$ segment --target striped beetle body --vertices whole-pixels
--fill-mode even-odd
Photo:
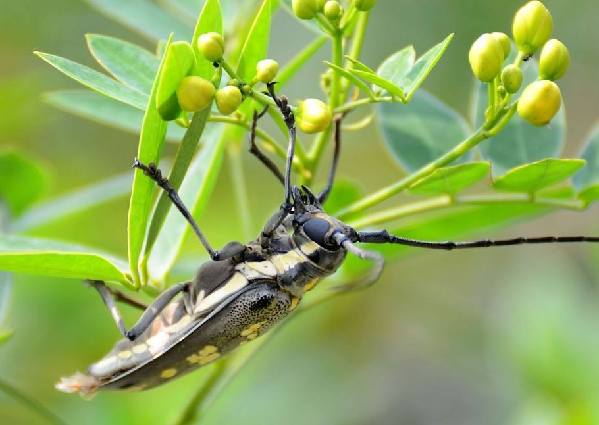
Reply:
[[[319,280],[335,272],[345,259],[346,251],[343,247],[327,246],[326,241],[333,229],[354,231],[324,213],[317,205],[303,205],[303,214],[289,214],[268,238],[259,238],[246,246],[243,253],[223,261],[209,261],[201,266],[194,280],[189,283],[190,308],[186,306],[184,296],[170,302],[154,320],[144,333],[132,341],[127,338],[120,340],[106,356],[89,367],[87,374],[77,374],[61,381],[56,387],[64,391],[92,395],[99,389],[127,390],[141,390],[151,388],[196,369],[215,360],[261,335],[295,309],[305,293],[314,287]]]

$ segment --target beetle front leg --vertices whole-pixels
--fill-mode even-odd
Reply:
[[[135,325],[128,331],[115,303],[115,297],[103,281],[90,281],[90,284],[97,290],[112,316],[120,333],[126,338],[133,341],[147,330],[152,323],[168,305],[175,296],[184,291],[184,296],[189,297],[190,292],[189,283],[182,283],[172,286],[157,297],[151,305],[149,305]],[[191,302],[188,298],[185,302],[186,307],[191,306]]]

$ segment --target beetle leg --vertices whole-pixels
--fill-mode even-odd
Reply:
[[[331,168],[328,175],[327,186],[323,190],[317,197],[320,204],[324,204],[328,198],[332,190],[337,171],[341,148],[341,129],[342,121],[345,115],[340,115],[335,118],[334,123],[334,147],[333,158]]]
[[[115,303],[115,297],[103,282],[99,281],[90,281],[90,284],[97,290],[105,304],[109,310],[121,334],[125,337],[132,341],[147,330],[157,316],[162,312],[175,296],[182,292],[189,294],[189,283],[182,283],[174,285],[159,295],[149,307],[145,310],[140,318],[134,326],[129,330],[127,330]],[[188,298],[185,302],[187,309],[187,304],[192,305]]]
[[[266,113],[268,109],[268,104],[261,113],[256,112],[258,111],[254,111],[249,140],[250,144],[249,152],[255,156],[262,164],[266,166],[279,181],[284,184],[285,180],[283,175],[275,163],[262,152],[256,143],[256,138],[257,124],[259,119]]]

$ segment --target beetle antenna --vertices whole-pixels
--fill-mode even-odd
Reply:
[[[485,239],[483,240],[463,242],[445,241],[441,242],[425,241],[399,237],[389,234],[386,230],[373,232],[358,232],[358,242],[369,243],[388,243],[420,248],[443,250],[447,250],[479,248],[506,246],[547,244],[556,243],[579,243],[583,242],[592,243],[599,243],[599,237],[577,236],[557,236],[535,237],[520,237],[508,239],[496,240]]]
[[[349,237],[341,232],[337,232],[332,235],[334,241],[349,252],[364,260],[373,262],[374,266],[366,278],[332,288],[337,291],[348,291],[358,289],[363,289],[367,288],[377,281],[381,274],[384,268],[385,262],[383,255],[378,252],[365,250],[355,245]]]
[[[322,191],[318,196],[318,200],[320,204],[324,204],[328,198],[333,188],[334,182],[336,175],[341,150],[342,126],[342,121],[346,114],[341,114],[336,116],[334,122],[334,148],[332,164],[329,173],[326,187]]]
[[[285,183],[285,178],[282,173],[277,166],[265,153],[261,151],[256,142],[257,126],[259,119],[263,117],[268,110],[268,105],[260,112],[254,110],[253,116],[249,140],[250,144],[249,152],[255,156],[262,164],[266,166],[279,181],[284,185]]]

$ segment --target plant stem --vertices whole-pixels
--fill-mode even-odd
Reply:
[[[316,52],[321,49],[328,39],[329,37],[323,35],[315,39],[292,59],[289,63],[286,64],[279,74],[276,80],[280,86],[287,83],[308,60],[313,57]]]
[[[40,403],[14,387],[5,381],[0,380],[0,391],[4,392],[21,403],[27,406],[34,412],[45,419],[50,423],[58,425],[66,425],[60,418],[50,411]]]
[[[350,215],[364,210],[380,203],[408,188],[419,180],[429,175],[439,168],[445,166],[459,158],[471,149],[489,137],[489,136],[483,125],[475,133],[448,152],[434,161],[423,167],[419,170],[405,177],[396,183],[391,185],[376,192],[341,211],[338,215],[340,219],[346,218]]]
[[[549,198],[541,198],[531,199],[528,194],[490,194],[486,195],[467,195],[460,197],[453,198],[448,195],[444,195],[418,202],[412,203],[389,209],[383,211],[350,221],[349,225],[357,229],[366,228],[371,226],[385,223],[412,216],[416,216],[425,212],[449,208],[480,205],[490,205],[503,203],[524,204],[535,205],[545,207],[568,209],[576,211],[584,210],[585,206],[583,202],[568,200]]]
[[[350,112],[359,107],[374,103],[390,102],[394,102],[393,97],[389,96],[384,96],[382,97],[364,98],[354,101],[346,103],[338,107],[334,111],[334,113],[337,114],[346,112]]]

